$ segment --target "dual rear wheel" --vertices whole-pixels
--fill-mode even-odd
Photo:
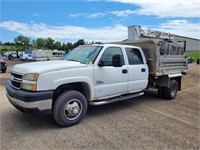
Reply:
[[[170,87],[166,88],[168,87],[158,87],[158,95],[162,98],[164,98],[168,100],[171,100],[175,98],[178,90],[178,84],[176,80],[172,79],[171,81],[170,79]]]

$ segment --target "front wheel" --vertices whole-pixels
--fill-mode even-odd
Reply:
[[[56,99],[55,103],[53,106],[53,117],[56,123],[57,123],[61,126],[65,127],[74,125],[79,123],[81,120],[85,115],[87,110],[87,101],[84,95],[77,91],[68,91],[66,92],[65,92],[60,96]]]

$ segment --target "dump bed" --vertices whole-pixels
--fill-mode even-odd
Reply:
[[[165,41],[156,39],[150,39],[148,40],[137,40],[131,41],[131,40],[120,42],[114,42],[117,44],[129,45],[138,46],[142,48],[146,57],[148,66],[149,66],[149,71],[151,75],[156,76],[173,74],[182,73],[187,71],[188,67],[188,63],[186,58],[184,55],[184,49],[180,47],[176,46],[172,46],[172,48],[169,47],[169,45],[167,46]]]

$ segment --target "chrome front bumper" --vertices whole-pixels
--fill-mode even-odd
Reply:
[[[46,91],[32,92],[23,90],[19,90],[12,87],[9,81],[8,81],[6,85],[7,97],[10,103],[19,110],[23,112],[25,112],[35,114],[51,114],[53,97],[53,91]]]
[[[7,94],[7,97],[11,104],[17,105],[17,106],[29,109],[37,109],[41,111],[49,109],[51,109],[52,105],[52,101],[51,99],[39,101],[33,102],[27,102],[21,101],[12,97],[11,96]]]

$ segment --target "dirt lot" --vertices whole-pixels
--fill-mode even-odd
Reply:
[[[200,80],[199,75],[200,65],[190,64],[188,74],[182,78],[182,91],[179,92],[175,100],[169,101],[158,98],[155,90],[146,91],[144,96],[137,98],[102,106],[95,107],[90,106],[86,116],[78,125],[67,128],[61,128],[55,124],[51,116],[33,116],[19,112],[9,103],[6,97],[5,84],[9,77],[9,73],[14,63],[23,63],[19,61],[7,61],[8,67],[8,71],[4,74],[0,73],[0,111],[1,123],[0,127],[1,143],[1,150],[20,149],[38,149],[42,150],[51,149],[128,149],[149,149],[147,150],[162,149],[200,149],[200,141],[199,137],[200,133],[200,124],[199,120],[200,112],[199,98],[200,88]]]

